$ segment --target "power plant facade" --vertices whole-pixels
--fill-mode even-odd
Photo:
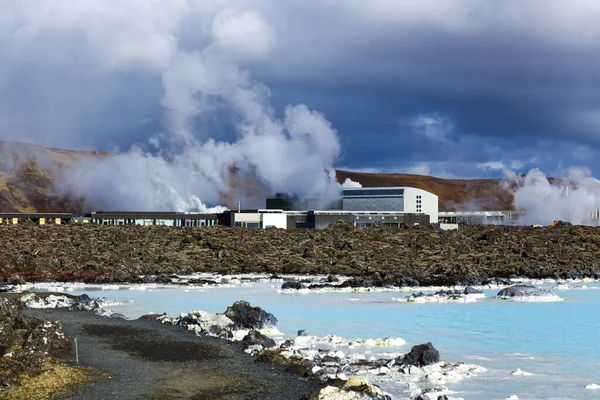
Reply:
[[[368,228],[375,225],[393,226],[410,225],[426,225],[438,222],[438,196],[421,189],[406,187],[390,187],[386,188],[346,188],[341,191],[339,200],[325,202],[318,199],[299,199],[283,193],[267,198],[265,209],[242,210],[240,205],[237,210],[227,210],[221,213],[185,213],[181,212],[99,211],[82,214],[32,213],[28,214],[14,213],[0,213],[0,224],[11,225],[30,223],[41,225],[75,223],[88,223],[113,226],[126,225],[151,226],[156,225],[178,227],[207,227],[216,225],[245,228],[264,228],[297,229],[307,228],[318,229],[326,228],[338,221],[351,222],[356,228]],[[319,204],[327,204],[324,209],[317,209]]]
[[[355,188],[342,190],[342,209],[345,211],[389,211],[419,214],[425,214],[429,216],[429,223],[438,223],[438,196],[434,194],[421,189],[406,187],[385,187],[383,188]]]

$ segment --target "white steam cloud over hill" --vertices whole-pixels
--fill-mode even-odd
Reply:
[[[555,220],[561,220],[568,221],[574,224],[591,225],[597,225],[597,215],[593,218],[600,206],[600,181],[592,176],[590,169],[580,168],[569,168],[563,176],[551,182],[545,174],[538,169],[532,169],[525,176],[519,175],[505,169],[506,183],[517,187],[514,193],[514,206],[518,209],[526,210],[526,214],[519,222],[523,224],[550,224]]]
[[[44,2],[43,13],[34,2],[13,2],[0,19],[0,27],[11,34],[4,37],[5,44],[15,49],[14,60],[18,65],[18,51],[41,51],[56,73],[68,73],[71,64],[80,62],[106,77],[107,86],[125,84],[127,79],[148,79],[160,82],[160,112],[164,128],[161,133],[151,132],[140,138],[140,145],[102,160],[84,159],[73,168],[65,171],[61,180],[64,190],[84,198],[97,209],[206,211],[205,204],[218,204],[220,192],[228,192],[232,166],[242,179],[246,176],[257,178],[270,192],[285,191],[304,197],[334,197],[340,187],[328,173],[341,152],[338,134],[324,116],[302,104],[288,106],[278,113],[270,103],[270,90],[252,77],[244,65],[269,57],[277,42],[278,33],[265,16],[244,1],[159,1],[83,0],[77,1],[55,0]],[[69,109],[68,104],[50,130],[61,130],[61,126],[78,108]],[[228,134],[210,129],[211,123],[228,126]],[[155,150],[148,152],[149,143]]]

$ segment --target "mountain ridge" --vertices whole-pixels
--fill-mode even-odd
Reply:
[[[86,205],[84,199],[76,198],[62,190],[59,179],[62,170],[71,166],[81,157],[101,158],[110,156],[109,152],[71,150],[52,148],[17,142],[0,141],[0,212],[83,212]],[[408,186],[423,189],[438,195],[440,203],[440,211],[481,210],[512,210],[513,192],[499,179],[445,179],[431,176],[395,173],[374,173],[358,172],[339,169],[335,171],[338,182],[342,183],[348,178],[366,187]],[[237,194],[241,190],[247,194],[247,203],[256,204],[261,202],[260,195],[267,195],[264,188],[255,180],[246,181],[238,178],[233,171],[230,177],[231,192],[221,193],[220,201],[232,209],[237,206]]]

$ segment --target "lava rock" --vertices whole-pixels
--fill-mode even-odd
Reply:
[[[344,287],[359,288],[369,288],[373,287],[373,283],[371,279],[367,278],[360,277],[357,277],[350,279],[342,283],[340,286]]]
[[[71,348],[71,340],[63,331],[59,321],[47,321],[22,315],[22,304],[18,298],[0,298],[0,357],[11,351],[11,357],[2,357],[2,366],[0,370],[0,393],[5,387],[13,385],[23,376],[34,376],[40,373],[48,357],[69,352]]]
[[[187,282],[190,285],[203,285],[216,286],[217,284],[217,282],[213,280],[205,279],[192,279]]]
[[[287,281],[289,282],[284,282],[281,287],[281,289],[293,289],[297,290],[302,289],[302,285],[301,282],[295,281]]]
[[[262,334],[256,330],[252,330],[242,339],[242,343],[248,346],[253,345],[260,345],[264,348],[272,348],[277,346],[274,340]]]
[[[277,364],[285,365],[287,371],[304,377],[308,377],[313,376],[312,369],[315,365],[310,361],[300,357],[294,356],[288,358],[282,355],[279,350],[267,349],[261,351],[254,362]]]
[[[275,326],[278,321],[274,315],[263,310],[259,307],[253,307],[246,301],[237,301],[225,311],[224,315],[231,319],[238,327],[249,329],[262,329]]]
[[[160,318],[158,317],[162,317],[166,316],[166,313],[162,313],[164,314],[149,314],[143,315],[137,319],[142,320],[156,321]]]
[[[431,342],[428,343],[417,345],[413,347],[409,353],[404,356],[400,362],[400,364],[405,365],[409,365],[416,366],[420,367],[437,363],[439,360],[440,355],[438,350],[434,348]]]
[[[399,287],[416,287],[420,286],[420,282],[418,280],[408,277],[410,278],[401,278],[397,280],[396,279],[395,285]]]
[[[537,297],[556,296],[552,291],[530,285],[516,285],[503,289],[498,293],[496,297]]]
[[[466,287],[463,292],[465,294],[479,294],[483,293],[483,292],[472,287]]]

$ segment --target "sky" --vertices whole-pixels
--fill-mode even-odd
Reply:
[[[219,175],[228,163],[244,163],[275,188],[285,187],[285,181],[302,179],[302,175],[279,167],[291,162],[315,171],[332,166],[354,170],[416,173],[448,177],[500,177],[506,168],[519,173],[536,168],[551,176],[574,166],[587,167],[593,175],[600,170],[600,159],[596,156],[600,143],[600,2],[593,0],[403,0],[250,0],[0,0],[0,138],[63,148],[104,150],[198,159],[197,154],[184,149],[190,147],[205,155],[211,146],[221,148]],[[217,162],[215,157],[207,160],[183,162],[186,169]]]

